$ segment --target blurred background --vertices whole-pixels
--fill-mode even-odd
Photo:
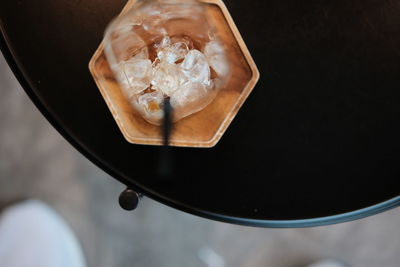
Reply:
[[[327,258],[342,260],[351,266],[362,267],[383,267],[400,266],[400,209],[396,209],[365,219],[337,225],[303,229],[264,229],[239,226],[207,220],[175,210],[147,198],[143,199],[136,211],[130,212],[123,211],[118,205],[117,199],[124,186],[95,166],[81,155],[58,134],[33,105],[16,80],[0,52],[0,202],[19,197],[28,197],[43,200],[59,212],[75,232],[83,248],[89,267],[131,266],[140,267],[205,267],[239,266],[244,267],[296,267],[305,266],[316,260]]]

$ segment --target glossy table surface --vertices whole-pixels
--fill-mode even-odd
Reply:
[[[400,181],[400,126],[400,4],[394,1],[297,1],[291,0],[249,1],[229,0],[225,1],[259,69],[261,76],[259,82],[218,144],[210,149],[173,148],[175,167],[173,180],[167,181],[158,179],[155,171],[160,147],[133,145],[126,142],[117,127],[88,70],[88,62],[101,41],[104,30],[109,21],[119,13],[126,2],[121,0],[62,0],[58,1],[2,0],[0,4],[1,49],[26,92],[44,115],[67,140],[94,163],[117,179],[148,196],[166,204],[188,212],[214,219],[249,225],[273,227],[298,227],[339,222],[369,215],[395,206],[399,203]]]

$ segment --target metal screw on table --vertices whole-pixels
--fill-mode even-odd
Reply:
[[[122,192],[119,197],[119,203],[121,207],[122,208],[129,211],[136,209],[139,203],[141,196],[142,195],[138,193],[132,189],[128,188]]]

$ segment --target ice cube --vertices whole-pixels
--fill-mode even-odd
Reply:
[[[184,84],[181,87],[173,93],[170,98],[171,100],[171,105],[174,107],[181,107],[191,102],[193,102],[201,98],[208,93],[205,85],[201,83],[197,82],[191,83],[193,82],[189,82]]]
[[[141,85],[139,86],[136,84],[141,84],[134,78],[136,71],[132,71],[131,68],[135,66],[135,62],[138,61],[140,66],[140,64],[145,65],[142,60],[148,59],[149,55],[147,46],[143,46],[145,47],[140,48],[135,52],[134,56],[132,56],[126,61],[122,61],[118,64],[112,65],[112,68],[117,71],[115,72],[118,80],[120,84],[124,90],[128,95],[132,95],[130,91],[139,92],[147,88],[149,83],[150,78],[149,76],[146,82],[145,80],[141,82],[148,85],[143,89],[141,88],[145,87]],[[150,77],[151,73],[148,73]],[[130,87],[134,87],[131,89]]]
[[[176,63],[178,61],[184,59],[189,50],[187,44],[183,42],[178,42],[180,43],[175,43],[169,46],[163,48],[158,51],[157,56],[160,61],[164,61],[170,64]]]
[[[226,76],[229,72],[229,66],[228,62],[226,58],[225,51],[223,47],[218,41],[214,40],[209,42],[205,45],[204,52],[205,56],[207,60],[210,65],[219,76]]]
[[[125,87],[125,91],[128,96],[131,96],[132,94],[136,94],[141,92],[150,86],[150,82],[152,73],[151,61],[148,59],[138,59],[134,58],[124,63],[123,67],[123,71],[125,82],[123,82],[123,86]]]
[[[179,119],[190,115],[201,110],[209,104],[214,98],[218,90],[212,90],[208,89],[206,85],[197,82],[193,83],[189,82],[182,86],[172,94],[170,98],[171,104],[173,108],[174,114],[174,121]]]
[[[172,64],[176,62],[177,60],[177,55],[168,50],[164,49],[160,51],[157,54],[158,59],[161,61],[168,62],[166,63]]]
[[[139,111],[143,118],[150,122],[151,123],[155,124],[159,124],[163,114],[162,106],[164,98],[162,92],[158,91],[155,91],[147,93],[140,95],[133,101],[132,102],[133,106]]]
[[[166,62],[160,62],[154,69],[152,78],[151,83],[154,89],[159,90],[165,94],[169,96],[183,84],[187,80],[181,69],[179,65],[174,64],[170,64]]]
[[[194,47],[192,39],[190,37],[183,35],[181,36],[173,36],[169,39],[171,39],[171,43],[175,44],[176,43],[183,43],[188,49],[189,50],[194,49]]]
[[[141,59],[147,59],[149,58],[149,54],[147,46],[145,46],[137,50],[134,54],[134,56],[133,56],[128,60]]]
[[[209,85],[210,81],[210,69],[206,59],[204,55],[199,51],[195,49],[189,51],[184,60],[180,65],[185,75],[190,81],[195,82],[201,83],[205,85]]]
[[[151,92],[138,96],[136,103],[149,113],[151,113],[159,111],[163,102],[163,95],[160,91],[156,90],[156,91]]]
[[[183,42],[179,42],[172,44],[171,48],[171,52],[175,54],[176,58],[176,61],[180,60],[185,58],[185,57],[189,51],[189,48],[187,43]]]
[[[156,44],[157,52],[157,57],[160,61],[164,61],[169,63],[170,64],[176,63],[176,61],[183,59],[186,55],[189,49],[185,39],[183,39],[183,42],[176,42],[172,43],[171,39],[167,36],[165,36],[160,43]]]
[[[169,37],[170,36],[164,36],[160,43],[159,43],[155,45],[157,47],[155,48],[162,49],[171,45],[171,41]]]
[[[131,76],[134,80],[135,78],[137,79],[144,78],[151,75],[151,68],[152,62],[148,59],[134,59],[126,62],[124,68],[125,75],[130,78]]]
[[[115,36],[113,40],[113,48],[109,45],[105,46],[106,51],[117,51],[114,53],[114,57],[109,58],[111,57],[107,56],[109,61],[117,63],[122,61],[126,61],[132,58],[132,51],[135,55],[137,54],[143,56],[144,58],[148,58],[148,51],[146,44],[142,38],[138,34],[132,31],[128,34],[120,34]]]
[[[149,87],[149,83],[146,81],[140,80],[136,80],[132,79],[130,82],[128,87],[123,89],[126,95],[129,99],[133,98],[139,93],[140,93],[145,90]]]

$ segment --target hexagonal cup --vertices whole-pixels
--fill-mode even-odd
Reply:
[[[218,142],[248,96],[254,87],[259,77],[259,72],[224,3],[220,0],[202,0],[209,18],[218,31],[220,39],[225,45],[227,57],[230,62],[231,74],[229,79],[211,103],[202,110],[174,123],[173,130],[170,140],[170,145],[188,147],[212,147]],[[141,116],[130,104],[124,95],[106,59],[102,42],[89,63],[89,68],[100,91],[124,137],[129,142],[134,144],[163,145],[160,127],[146,122]],[[130,0],[120,14],[126,13],[135,4],[136,0]]]

